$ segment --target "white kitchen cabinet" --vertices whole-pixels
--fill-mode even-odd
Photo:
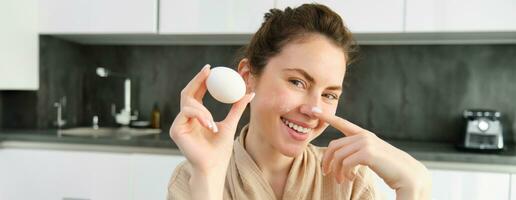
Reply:
[[[443,170],[437,169],[430,169],[432,181],[432,191],[431,196],[433,200],[478,200],[491,199],[504,200],[509,199],[509,194],[516,194],[516,188],[511,182],[509,173],[476,172],[468,171]],[[388,187],[376,174],[375,179],[377,193],[382,197],[381,199],[392,200],[396,199],[396,195],[395,191]],[[515,197],[511,197],[511,200],[516,200],[516,196]],[[513,175],[513,180],[515,180],[516,175]],[[509,188],[513,191],[510,193]]]
[[[174,170],[178,164],[185,160],[184,156],[174,155],[163,155],[141,154],[136,154],[132,156],[134,188],[133,191],[134,200],[161,199],[166,199],[169,180]]]
[[[403,32],[404,8],[404,0],[379,1],[375,0],[317,0],[313,1],[307,0],[277,0],[277,7],[283,9],[288,6],[295,7],[305,3],[310,3],[315,2],[323,4],[329,7],[340,15],[353,33],[380,33]]]
[[[248,0],[221,0],[217,1],[199,0],[184,1],[182,0],[160,0],[160,8],[159,33],[162,34],[251,34],[257,31],[263,20],[264,13],[274,7],[274,0],[262,0],[258,1]]]
[[[107,200],[116,199],[166,199],[168,182],[176,166],[186,158],[176,155],[164,155],[96,152],[47,150],[13,149],[0,149],[0,199],[62,199],[66,198],[75,199]]]
[[[38,4],[37,0],[2,0],[0,3],[0,25],[1,29],[0,34],[0,90],[37,90],[39,87],[39,63],[38,25],[37,13],[38,9]]]
[[[494,0],[490,1],[480,0],[406,0],[406,31],[411,32],[476,32],[499,31],[516,31],[516,1],[512,0]]]
[[[1,173],[4,173],[0,181],[1,186],[0,199],[62,199],[66,198],[75,199],[91,199],[95,200],[110,199],[131,199],[130,159],[124,154],[92,153],[84,152],[37,150],[13,149],[2,149],[0,155],[0,160],[2,160]]]
[[[432,177],[432,199],[437,200],[474,200],[495,199],[500,200],[509,199],[510,186],[511,184],[510,179],[510,175],[507,173],[477,172],[446,170],[434,170],[430,170]]]
[[[157,33],[157,20],[158,2],[155,0],[40,0],[39,9],[39,32],[45,34],[153,34]]]

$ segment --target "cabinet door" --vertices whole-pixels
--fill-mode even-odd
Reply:
[[[0,180],[0,199],[91,199],[95,200],[112,199],[132,199],[130,176],[131,167],[129,155],[105,153],[96,153],[65,151],[37,150],[15,149],[5,149],[0,151],[0,158],[2,166],[0,168],[2,177]]]
[[[185,160],[184,156],[165,155],[136,154],[132,156],[133,176],[134,187],[132,190],[134,194],[134,200],[161,199],[166,199],[167,195],[168,183],[175,168],[178,164]]]
[[[156,0],[40,0],[39,9],[39,29],[41,33],[50,34],[124,34],[157,33],[157,13],[158,9]]]
[[[403,32],[403,18],[404,0],[392,0],[388,1],[368,0],[317,0],[313,1],[305,0],[277,0],[277,8],[283,9],[288,6],[298,6],[304,3],[309,3],[316,2],[327,6],[339,14],[353,33],[376,33]]]
[[[451,199],[456,200],[473,200],[496,199],[504,200],[509,198],[510,175],[503,173],[479,172],[458,171],[446,170],[430,170],[432,177],[432,199],[437,200],[447,200]]]
[[[274,0],[262,0],[258,1],[248,0],[220,0],[216,1],[202,0],[193,0],[189,1],[177,0],[160,0],[160,9],[159,32],[163,34],[250,34],[256,32],[262,22],[265,12],[274,7]]]
[[[510,190],[510,200],[516,200],[516,174],[511,174],[511,178],[509,179],[511,179]]]
[[[2,0],[0,3],[0,27],[2,27],[0,33],[0,90],[37,90],[39,87],[38,39],[37,27],[37,16],[38,4],[37,0]]]
[[[494,0],[490,1],[480,0],[407,0],[406,21],[406,30],[410,32],[448,32],[477,31],[481,32],[488,31],[516,31],[516,1],[512,0]]]

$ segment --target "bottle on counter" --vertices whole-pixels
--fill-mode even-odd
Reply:
[[[151,128],[159,129],[160,127],[160,112],[159,107],[157,102],[155,102],[151,115]]]

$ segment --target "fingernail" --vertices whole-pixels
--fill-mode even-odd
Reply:
[[[317,113],[322,113],[322,110],[318,107],[312,107],[312,112]]]
[[[213,130],[216,134],[218,132],[218,128],[215,122],[211,122],[213,123]]]
[[[256,94],[257,93],[253,92],[252,91],[251,96],[249,101],[252,101]]]
[[[211,120],[207,120],[205,121],[209,128],[212,129],[212,127],[213,127],[211,122],[209,121]]]
[[[208,68],[210,68],[210,65],[208,64],[206,64],[202,69],[201,71],[203,71],[207,69]]]

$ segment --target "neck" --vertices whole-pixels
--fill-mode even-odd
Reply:
[[[261,137],[259,131],[261,131],[256,125],[251,122],[249,126],[247,135],[245,139],[245,146],[246,150],[256,163],[260,169],[261,169],[265,176],[271,175],[275,176],[278,175],[282,175],[286,176],[289,171],[294,159],[295,158],[285,156],[275,149],[268,141]]]

